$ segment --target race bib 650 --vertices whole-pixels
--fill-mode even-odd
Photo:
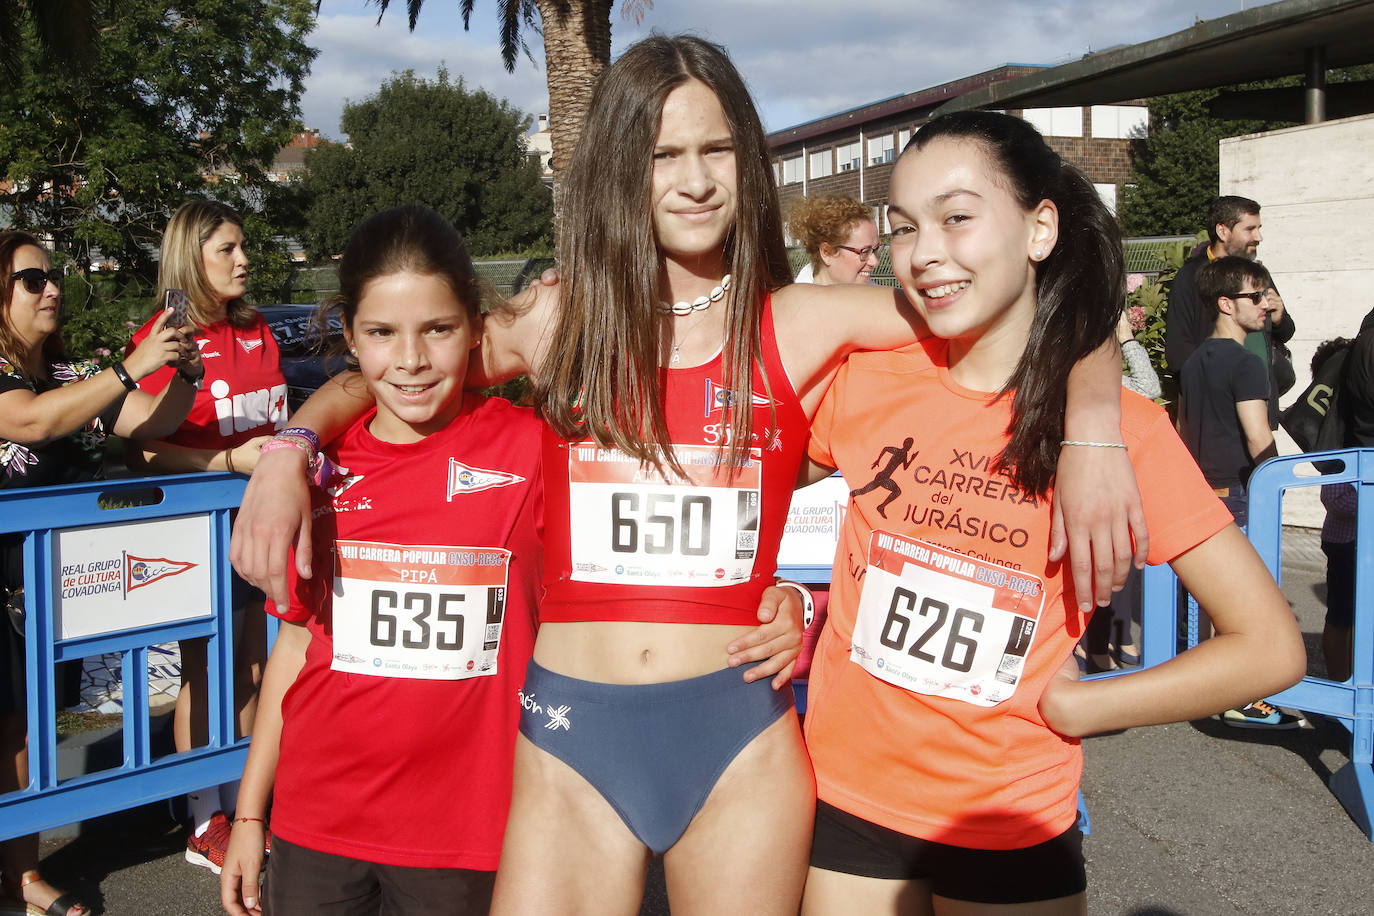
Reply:
[[[578,581],[626,584],[713,587],[734,585],[749,580],[757,547],[760,503],[761,451],[753,448],[746,464],[732,476],[722,464],[719,449],[707,446],[677,445],[673,447],[686,476],[671,479],[617,450],[601,448],[593,443],[577,443],[569,447],[571,578]]]

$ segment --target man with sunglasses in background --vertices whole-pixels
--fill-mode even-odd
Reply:
[[[1195,276],[1197,290],[1213,329],[1210,337],[1203,339],[1184,363],[1180,376],[1178,431],[1211,486],[1243,529],[1247,522],[1246,483],[1255,466],[1278,454],[1268,418],[1269,372],[1262,359],[1244,346],[1247,334],[1264,329],[1271,307],[1267,291],[1273,286],[1268,271],[1256,261],[1242,256],[1224,256],[1199,266]],[[1286,729],[1300,727],[1302,718],[1284,712],[1262,700],[1220,714],[1223,722],[1237,727]]]
[[[1256,261],[1259,244],[1263,241],[1259,202],[1241,196],[1227,195],[1212,199],[1207,216],[1209,244],[1198,248],[1177,272],[1170,285],[1165,322],[1165,354],[1169,370],[1177,379],[1194,350],[1212,333],[1213,328],[1196,280],[1197,271],[1204,265],[1229,256]],[[1271,431],[1278,428],[1278,398],[1295,384],[1293,367],[1285,345],[1294,336],[1295,326],[1272,282],[1268,290],[1269,312],[1264,327],[1248,335],[1243,345],[1262,359],[1270,385],[1268,399],[1268,421]]]

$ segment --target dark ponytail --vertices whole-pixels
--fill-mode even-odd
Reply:
[[[1043,200],[1052,200],[1059,212],[1057,244],[1036,268],[1036,309],[1027,344],[1002,393],[1013,392],[1008,444],[997,458],[998,466],[1008,469],[1018,489],[1043,498],[1053,482],[1064,431],[1065,400],[1070,369],[1112,336],[1125,300],[1125,272],[1120,232],[1115,219],[1085,176],[1050,148],[1035,128],[1020,118],[991,112],[959,112],[933,120],[919,131],[910,143],[916,150],[939,138],[975,141],[984,148],[1006,186],[1024,210],[1032,210]]]

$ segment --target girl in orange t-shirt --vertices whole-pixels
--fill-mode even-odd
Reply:
[[[903,288],[935,336],[897,351],[851,355],[813,420],[812,458],[843,471],[853,491],[832,582],[830,616],[812,665],[807,731],[820,800],[803,913],[1084,912],[1086,879],[1075,813],[1083,734],[1195,718],[1286,687],[1302,676],[1305,657],[1296,623],[1268,571],[1207,486],[1160,409],[1129,392],[1122,395],[1122,442],[1062,442],[1068,368],[1112,331],[1125,295],[1122,250],[1114,220],[1083,175],[1061,160],[1026,121],[975,111],[939,118],[922,129],[893,171],[889,212],[893,266]],[[1149,562],[1169,562],[1217,625],[1220,636],[1161,666],[1108,681],[1079,682],[1071,651],[1090,613],[1091,600],[1075,595],[1067,566],[1048,561],[1054,469],[1061,448],[1125,447],[1137,473],[1150,536]]]

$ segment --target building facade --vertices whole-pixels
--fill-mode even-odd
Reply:
[[[869,204],[882,234],[888,233],[885,214],[892,164],[911,137],[943,103],[975,88],[1031,74],[1042,68],[1025,65],[1007,65],[972,76],[869,104],[772,133],[768,137],[774,172],[784,213],[802,196],[845,195]],[[1114,212],[1119,187],[1130,179],[1129,149],[1133,138],[1144,137],[1148,124],[1147,109],[1142,104],[1014,110],[1009,113],[1026,118],[1039,129],[1053,148],[1087,175]]]

